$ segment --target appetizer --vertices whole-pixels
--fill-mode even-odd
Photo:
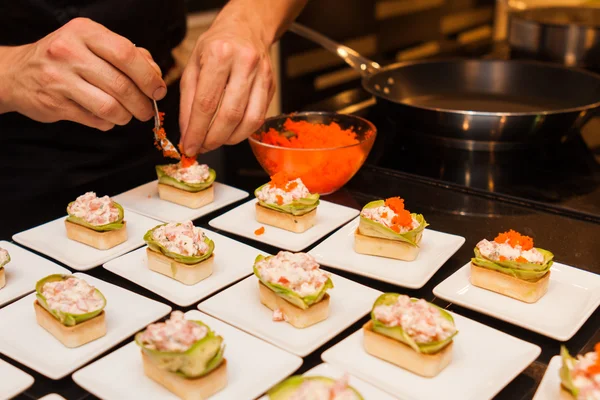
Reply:
[[[175,310],[167,321],[149,325],[145,331],[138,333],[135,337],[135,341],[141,349],[143,365],[145,375],[163,386],[182,399],[187,400],[206,399],[224,388],[227,384],[227,375],[226,360],[223,356],[225,347],[223,343],[223,338],[210,329],[207,325],[199,321],[186,320],[183,313]]]
[[[561,348],[562,366],[560,371],[561,385],[561,399],[568,400],[596,400],[600,399],[600,343],[597,343],[594,348],[594,352],[590,352],[584,355],[579,355],[575,358],[571,357],[566,347],[562,346]]]
[[[297,328],[304,328],[315,324],[326,319],[329,312],[329,295],[325,292],[334,286],[328,273],[321,270],[313,257],[304,253],[293,253],[282,251],[275,256],[265,257],[260,255],[256,258],[253,270],[259,281],[259,294],[261,303],[273,311],[273,321],[285,321]]]
[[[75,201],[70,203],[67,208],[68,216],[65,222],[67,237],[71,239],[101,250],[105,250],[127,241],[126,223],[124,220],[124,211],[121,205],[111,200],[109,196],[98,198],[94,192],[88,192],[83,195],[79,196]]]
[[[179,163],[156,166],[156,171],[158,178],[158,192],[161,199],[191,208],[196,209],[204,206],[210,203],[214,200],[214,184],[216,177],[216,172],[205,164],[200,164],[194,159],[184,157]]]
[[[148,246],[146,250],[148,259],[148,266],[150,270],[160,273],[188,285],[193,285],[210,276],[213,270],[214,252],[214,242],[206,236],[200,228],[194,226],[190,220],[182,223],[169,223],[158,226],[150,230],[144,235],[144,239]]]
[[[317,207],[319,204],[319,194],[311,194],[300,178],[292,180],[282,173],[279,173],[272,177],[270,182],[260,187],[255,190],[255,195],[258,200],[256,204],[256,220],[260,223],[262,223],[297,233],[301,233],[314,226],[316,219]]]
[[[292,376],[275,386],[267,393],[269,400],[363,400],[362,395],[348,384],[347,376],[342,377],[341,379],[335,380],[331,378],[322,376]]]
[[[359,226],[355,233],[355,243],[354,248],[357,253],[384,257],[408,261],[412,261],[418,256],[420,243],[423,231],[428,225],[422,214],[410,213],[404,206],[404,200],[398,196],[384,200],[373,201],[364,206],[361,212]]]
[[[83,280],[74,276],[56,274],[45,277],[36,283],[36,299],[34,306],[37,322],[41,326],[68,348],[78,347],[106,335],[105,311],[106,299],[100,291]]]
[[[371,314],[371,320],[363,326],[365,350],[370,354],[424,377],[434,377],[440,372],[451,362],[452,356],[453,339],[457,332],[453,318],[448,312],[422,299],[417,299],[394,293],[384,293],[375,301]]]
[[[474,249],[475,256],[471,261],[471,275],[470,280],[473,285],[511,297],[527,303],[535,303],[547,292],[550,276],[550,269],[553,263],[553,254],[546,250],[533,247],[533,241],[531,237],[521,235],[513,230],[501,233],[492,241],[482,239]]]
[[[5,273],[4,268],[4,266],[10,262],[10,256],[7,250],[0,248],[0,289],[4,287],[6,283]]]

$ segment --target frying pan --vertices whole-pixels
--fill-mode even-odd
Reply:
[[[472,150],[503,150],[564,141],[586,123],[600,105],[600,76],[590,72],[534,61],[474,60],[457,59],[404,62],[382,67],[375,62],[307,27],[294,23],[289,30],[336,54],[361,74],[363,88],[374,96],[378,104],[385,108],[387,115],[397,123],[401,131],[430,136],[449,146]]]

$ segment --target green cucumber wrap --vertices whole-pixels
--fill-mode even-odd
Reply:
[[[200,256],[187,256],[169,251],[161,244],[155,240],[153,234],[156,229],[167,224],[161,224],[146,232],[143,238],[146,243],[151,250],[158,252],[178,262],[189,265],[197,264],[209,258],[213,254],[215,246],[213,241],[205,235],[204,238],[204,242],[209,246],[209,250],[204,254]],[[177,223],[178,227],[182,223]]]
[[[384,293],[378,297],[373,306],[371,314],[372,326],[373,331],[401,342],[409,346],[417,352],[425,354],[431,354],[439,352],[451,342],[458,332],[456,330],[453,335],[444,340],[425,343],[418,343],[413,339],[403,330],[401,326],[388,327],[383,323],[376,319],[374,311],[377,306],[382,305],[390,305],[396,303],[399,294],[395,293]],[[427,303],[439,310],[441,316],[445,319],[449,321],[454,325],[454,319],[447,311],[431,303]],[[419,300],[415,298],[411,298],[412,303]]]
[[[304,310],[308,309],[312,305],[322,300],[327,290],[334,287],[333,283],[329,277],[319,291],[310,295],[302,297],[302,296],[280,284],[267,281],[263,278],[261,276],[257,266],[258,263],[264,260],[267,261],[274,256],[265,257],[261,255],[256,257],[253,269],[254,273],[262,283],[274,292],[278,296],[292,304]]]
[[[322,376],[300,376],[293,376],[281,382],[268,391],[267,393],[269,400],[287,400],[293,397],[302,384],[309,381],[320,381],[329,384],[332,386],[337,382],[334,379]],[[356,399],[360,400],[364,400],[363,396],[358,391],[352,387],[348,386],[348,389],[352,391],[355,395]]]
[[[267,203],[263,201],[259,200],[259,204],[262,206],[276,211],[294,215],[295,216],[301,216],[308,213],[317,208],[320,203],[318,192],[305,198],[298,199],[289,204],[280,205],[271,203]],[[266,186],[271,184],[269,183],[263,185],[256,189],[254,193],[258,200],[258,192],[262,190]]]
[[[72,314],[53,309],[48,306],[47,301],[43,294],[43,287],[46,283],[65,280],[73,276],[70,275],[54,274],[46,277],[40,280],[36,283],[36,297],[39,304],[52,315],[62,324],[70,327],[82,323],[95,317],[100,314],[106,305],[106,300],[102,293],[96,288],[95,291],[103,299],[103,306],[99,309],[88,313],[80,314]]]
[[[185,191],[192,192],[199,192],[207,189],[212,186],[216,178],[216,171],[210,168],[209,169],[209,178],[205,182],[197,183],[187,183],[176,179],[170,176],[165,172],[163,168],[169,166],[168,164],[166,165],[158,165],[155,167],[159,183],[171,186]]]
[[[1,269],[11,261],[11,258],[9,253],[5,249],[7,256],[5,261],[4,259],[1,263],[0,261],[0,269]]]
[[[577,398],[580,390],[576,388],[573,382],[571,372],[576,362],[576,358],[572,357],[569,353],[566,347],[562,344],[561,351],[562,365],[559,374],[561,380],[561,384],[563,388],[569,392],[574,398]]]
[[[526,281],[535,282],[544,276],[550,269],[553,263],[553,259],[554,255],[550,252],[544,249],[536,248],[544,257],[544,261],[543,264],[539,264],[526,262],[520,262],[507,260],[503,261],[495,261],[483,256],[476,246],[474,250],[475,257],[470,260],[475,266],[494,270]]]
[[[150,359],[159,368],[178,375],[187,379],[199,378],[210,373],[222,364],[225,347],[223,343],[223,338],[210,329],[207,325],[200,321],[190,321],[208,329],[206,336],[194,343],[189,349],[184,352],[174,352],[164,351],[148,348],[141,340],[142,331],[135,335],[135,342]]]
[[[116,230],[120,229],[124,227],[124,211],[121,205],[114,201],[111,203],[117,208],[119,212],[117,220],[111,223],[106,224],[102,225],[93,225],[89,223],[83,219],[70,214],[67,216],[67,220],[73,223],[80,225],[98,232],[104,232]],[[70,202],[67,208],[67,214],[71,206],[74,202]]]
[[[424,218],[422,214],[411,213],[411,216],[419,222],[419,226],[405,233],[399,233],[384,225],[361,215],[359,225],[359,230],[362,235],[392,240],[401,241],[417,247],[425,228],[429,225]],[[363,210],[373,208],[377,208],[385,205],[385,200],[377,200],[364,205]]]

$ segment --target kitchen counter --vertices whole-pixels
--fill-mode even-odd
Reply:
[[[470,318],[540,346],[543,350],[539,358],[514,380],[498,395],[497,399],[528,399],[532,397],[551,357],[559,353],[560,342],[478,313],[444,302],[433,295],[432,290],[435,286],[469,261],[474,246],[482,237],[491,237],[497,232],[513,228],[535,235],[535,240],[554,252],[557,261],[600,274],[600,248],[597,244],[600,236],[600,224],[560,213],[545,211],[526,201],[496,194],[476,192],[430,179],[377,167],[365,165],[344,189],[324,199],[359,209],[370,200],[400,195],[405,198],[408,206],[424,214],[433,229],[463,236],[467,242],[443,266],[424,287],[418,290],[408,290],[389,284],[339,271],[334,272],[382,291],[399,291],[415,297],[421,297]],[[4,356],[0,357],[32,375],[35,379],[34,385],[17,399],[36,399],[54,391],[68,399],[93,399],[94,397],[75,384],[70,377],[57,381],[52,381]],[[595,342],[600,341],[600,310],[596,310],[575,336],[566,343],[572,353],[591,350]],[[251,168],[240,170],[231,167],[219,174],[222,181],[250,192],[266,180],[266,175],[259,170]],[[185,311],[195,309],[195,305],[184,309],[173,304],[153,293],[109,272],[100,266],[88,272],[93,276],[121,286],[127,289]],[[365,316],[305,359],[299,374],[320,363],[320,356],[323,351],[355,331],[367,320]],[[201,227],[208,227],[208,222],[214,217],[235,207],[238,203],[194,221]],[[235,236],[238,241],[244,242],[267,252],[273,252],[278,249]],[[116,194],[103,186],[109,183],[98,183],[98,192]],[[129,338],[102,356],[133,340]]]

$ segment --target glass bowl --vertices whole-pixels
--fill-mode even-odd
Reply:
[[[375,140],[377,131],[375,126],[370,122],[357,116],[340,114],[328,112],[302,112],[275,116],[267,119],[261,128],[248,139],[254,154],[263,169],[271,176],[282,171],[292,177],[300,177],[311,193],[330,194],[338,190],[350,180],[365,162]],[[263,133],[268,131],[272,128],[280,132],[284,130],[283,125],[288,118],[295,121],[303,120],[317,124],[329,124],[333,122],[339,124],[342,129],[352,129],[357,135],[358,143],[349,145],[331,148],[289,148],[262,143],[261,138]]]

